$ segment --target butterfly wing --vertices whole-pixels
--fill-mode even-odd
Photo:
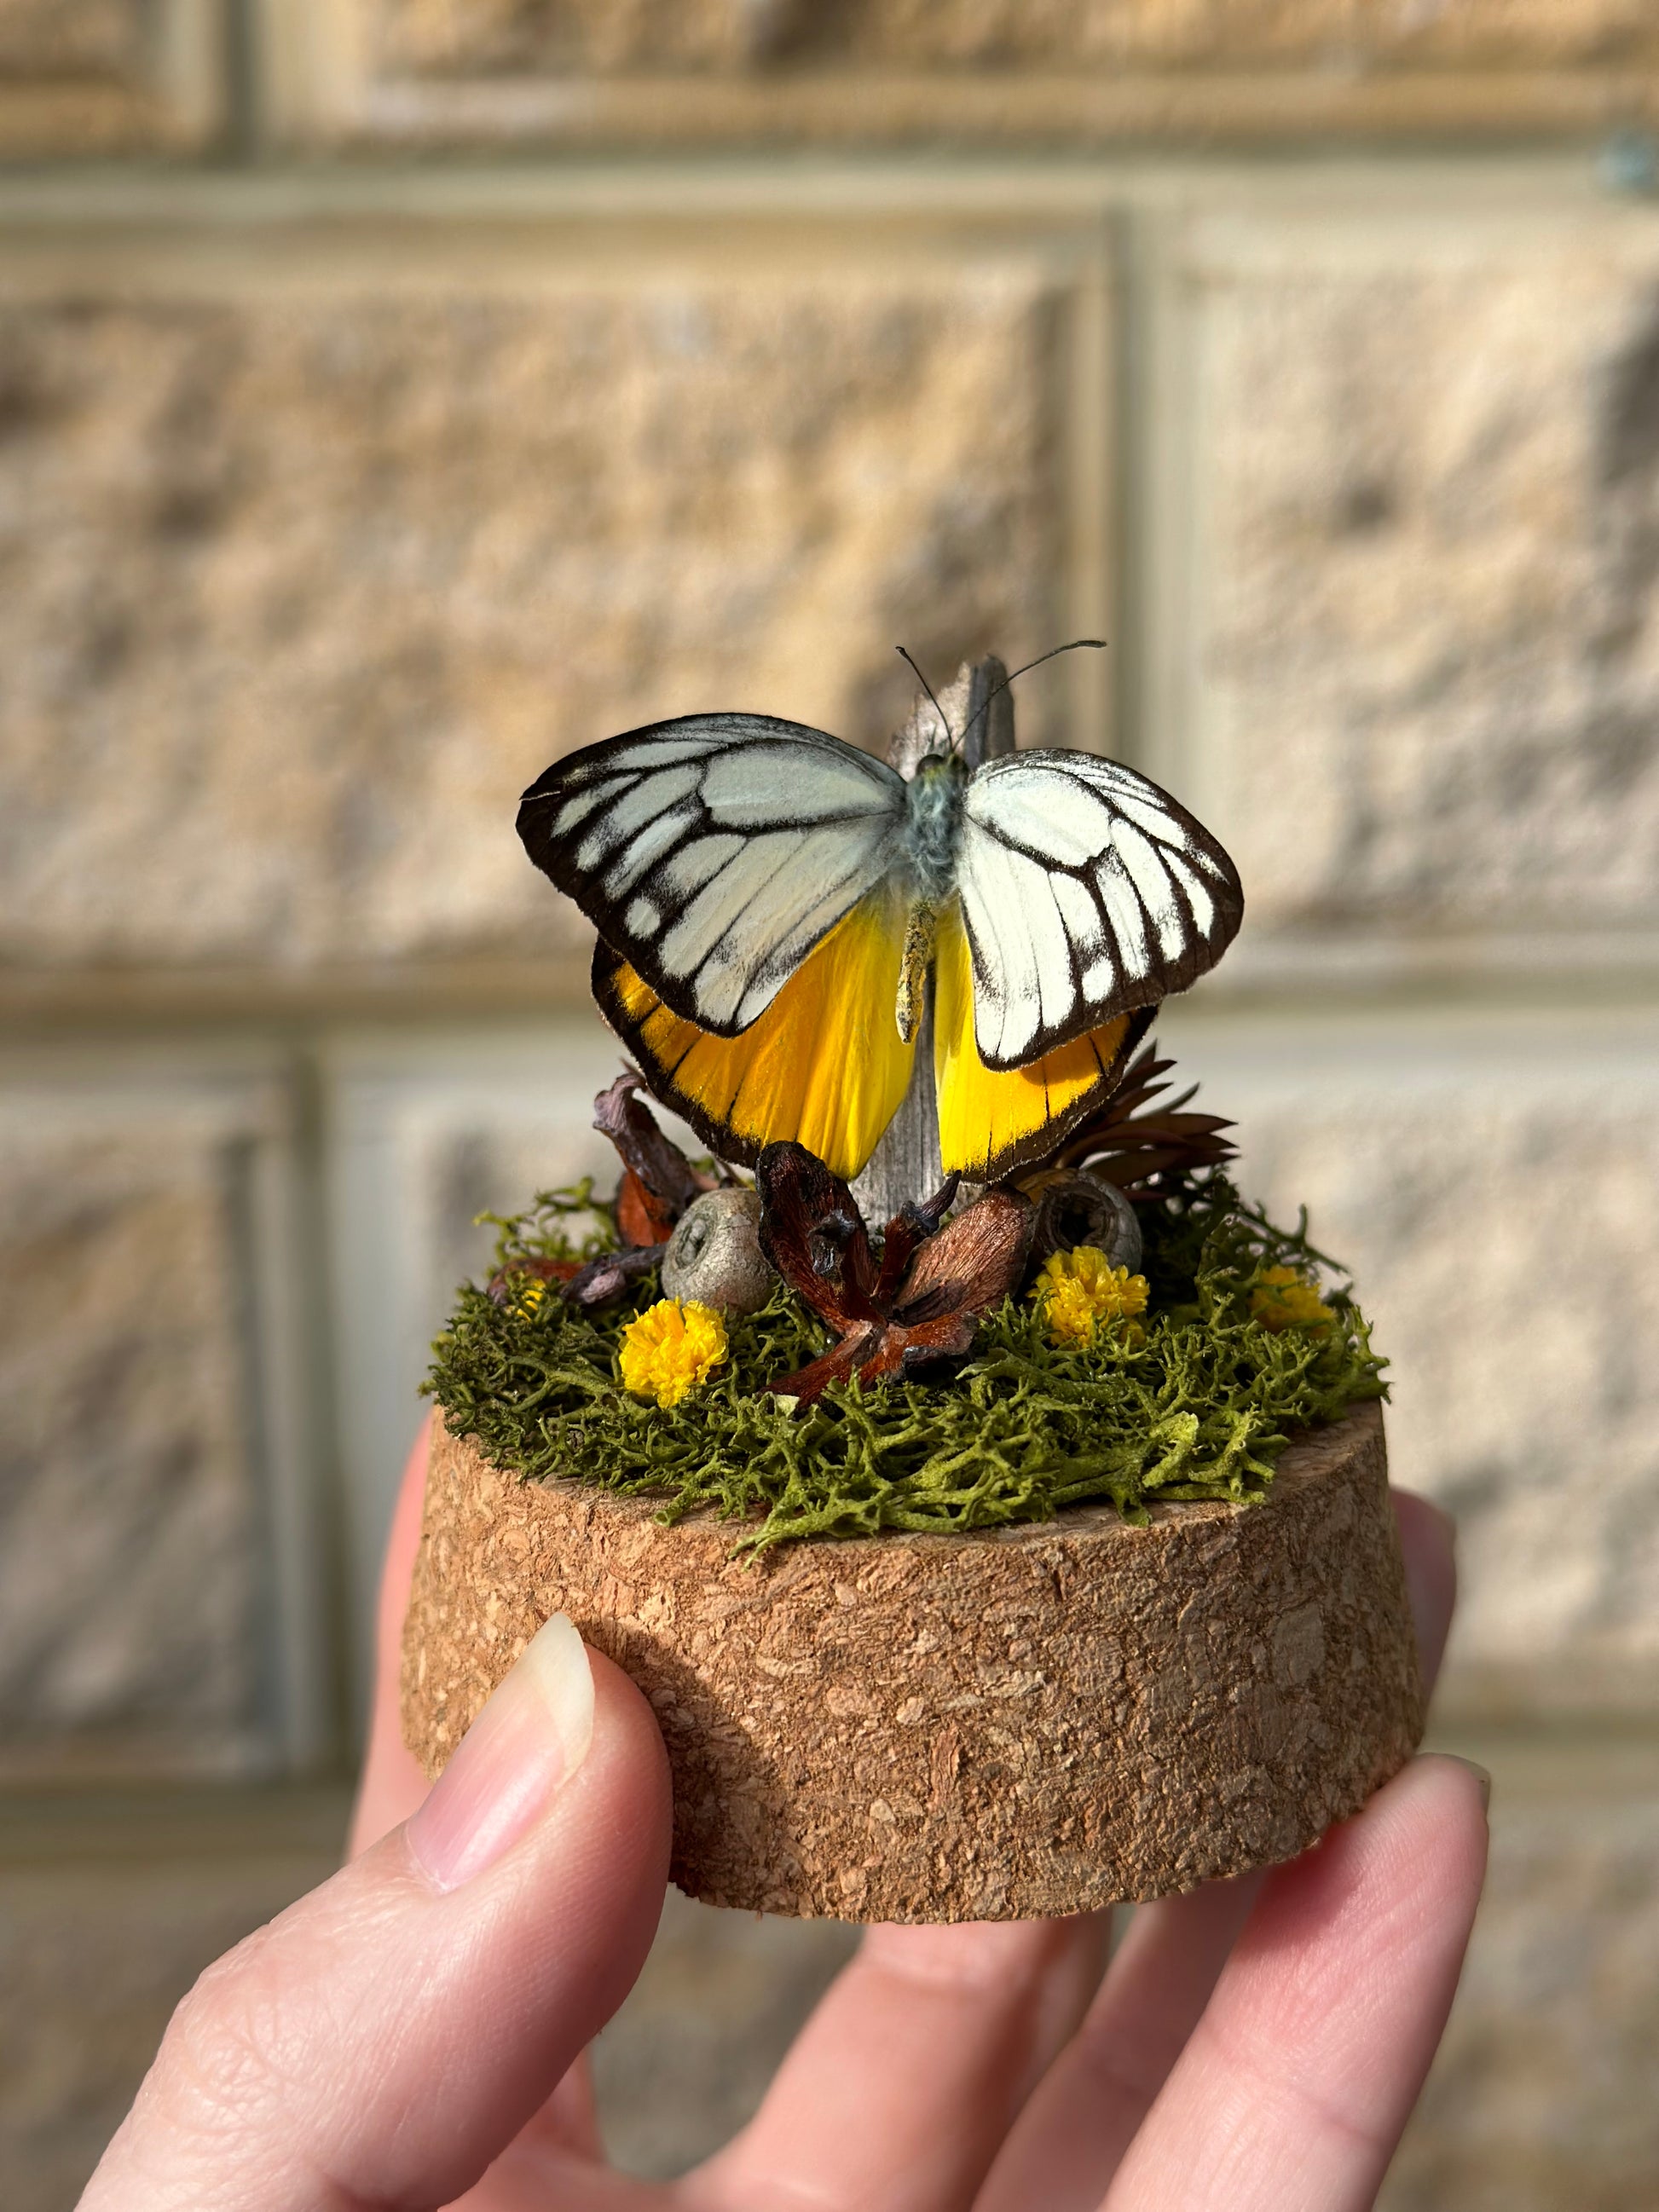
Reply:
[[[531,858],[565,891],[670,1012],[720,1037],[734,1037],[758,1019],[811,950],[882,881],[900,851],[906,787],[892,769],[824,732],[771,717],[720,713],[663,721],[586,748],[551,766],[522,798],[517,827]]]
[[[988,1069],[1021,1068],[1121,1015],[1186,988],[1214,964],[1238,930],[1243,893],[1231,860],[1208,831],[1157,785],[1121,764],[1072,751],[1030,751],[996,758],[973,775],[965,793],[957,878],[972,961],[977,1050]]]
[[[1121,1075],[1127,1056],[1155,1018],[1152,1007],[1117,1014],[1017,1068],[1000,1071],[982,1060],[975,1036],[975,988],[968,940],[960,913],[953,903],[941,917],[937,945],[934,1052],[935,1093],[942,1167],[974,1182],[991,1183],[1046,1157],[1105,1100]]]
[[[893,1014],[903,945],[904,902],[890,881],[866,895],[811,951],[746,1032],[735,1039],[716,1036],[671,1010],[625,957],[601,941],[594,955],[593,988],[599,1008],[631,1050],[654,1094],[688,1121],[721,1158],[752,1166],[768,1142],[793,1139],[817,1155],[836,1174],[848,1179],[862,1169],[909,1086],[915,1046],[901,1039]]]

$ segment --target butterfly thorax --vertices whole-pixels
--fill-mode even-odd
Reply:
[[[921,895],[934,905],[941,902],[954,886],[968,771],[959,755],[948,753],[924,756],[908,786],[904,848]]]
[[[911,872],[913,888],[906,922],[895,1012],[898,1033],[906,1044],[913,1041],[919,1030],[926,1002],[927,981],[933,962],[939,908],[954,888],[968,771],[958,755],[946,754],[923,757],[908,787],[904,848]]]

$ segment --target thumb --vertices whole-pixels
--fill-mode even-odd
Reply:
[[[149,2077],[82,2198],[82,2212],[143,2204],[147,2212],[296,2212],[370,2203],[390,2212],[446,2205],[471,2185],[535,2112],[631,1986],[653,1936],[665,1883],[671,1808],[665,1757],[650,1708],[624,1674],[586,1648],[562,1614],[546,1623],[483,1711],[436,1786],[410,1820],[208,1970],[176,2013]]]

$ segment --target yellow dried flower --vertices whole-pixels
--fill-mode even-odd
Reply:
[[[1127,1334],[1132,1345],[1145,1341],[1145,1330],[1133,1318],[1146,1310],[1149,1288],[1145,1276],[1129,1273],[1126,1267],[1113,1267],[1105,1251],[1086,1245],[1051,1255],[1042,1266],[1032,1294],[1042,1304],[1049,1334],[1060,1342],[1081,1345],[1092,1341],[1100,1323],[1125,1319],[1131,1323]]]
[[[1285,1264],[1263,1269],[1250,1293],[1251,1317],[1269,1331],[1278,1332],[1291,1326],[1325,1329],[1333,1326],[1334,1316],[1322,1299],[1315,1284],[1299,1271]]]
[[[623,1387],[636,1395],[654,1398],[659,1407],[671,1407],[706,1381],[711,1371],[726,1358],[728,1347],[725,1324],[719,1311],[702,1304],[667,1299],[659,1301],[628,1324],[622,1334],[618,1356]]]

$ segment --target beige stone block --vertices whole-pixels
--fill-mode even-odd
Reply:
[[[1628,2212],[1659,2196],[1659,2112],[1650,2089],[1659,2057],[1659,1885],[1652,1841],[1659,1811],[1659,1760],[1652,1744],[1506,1741],[1459,1742],[1494,1771],[1490,1878],[1447,2035],[1381,2199],[1382,2212]]]
[[[67,9],[51,0],[0,0],[0,76],[6,77],[120,76],[138,65],[143,45],[143,10],[137,0],[82,0],[82,4]]]
[[[247,1124],[179,1092],[8,1084],[0,1097],[0,1771],[27,1775],[230,1768],[270,1754],[259,1676],[266,1656],[266,1514],[273,1501],[257,1493],[249,1445],[257,1424],[245,1336],[258,1295],[241,1219],[248,1204]]]
[[[1468,1014],[1248,1025],[1188,1013],[1161,1026],[1206,1106],[1238,1117],[1244,1154],[1239,1181],[1284,1222],[1308,1206],[1314,1243],[1347,1265],[1392,1367],[1388,1427],[1393,1480],[1434,1496],[1457,1515],[1462,1589],[1444,1694],[1460,1711],[1644,1710],[1659,1704],[1659,1385],[1648,1350],[1659,1329],[1659,1231],[1650,1195],[1659,1176],[1659,1031],[1648,1014],[1528,1024]]]
[[[1354,0],[1249,0],[1218,9],[1207,0],[872,0],[830,9],[807,0],[699,0],[688,6],[659,0],[361,0],[374,56],[385,69],[457,74],[672,72],[762,69],[781,64],[921,69],[1312,65],[1316,68],[1469,64],[1516,67],[1638,62],[1659,53],[1651,14],[1638,0],[1472,0],[1453,9],[1356,4]]]
[[[1196,251],[1195,588],[1189,724],[1201,801],[1238,860],[1249,906],[1235,981],[1276,934],[1317,945],[1322,957],[1378,933],[1425,961],[1443,957],[1449,938],[1480,949],[1518,933],[1547,961],[1659,925],[1659,627],[1653,590],[1659,496],[1659,227],[1648,214],[1451,223],[1407,207],[1395,224],[1298,220],[1211,229]]]
[[[224,112],[223,18],[210,0],[0,0],[0,157],[10,159],[199,146],[217,129]]]
[[[1456,137],[1611,130],[1652,114],[1659,38],[1644,0],[1470,0],[1453,8],[1371,3],[1364,0],[867,0],[837,7],[795,0],[340,0],[306,11],[262,0],[267,118],[279,133],[404,141],[550,139],[568,144],[889,143],[1033,146],[1227,138],[1273,141],[1320,135]]]
[[[363,18],[375,64],[381,71],[424,74],[608,73],[621,70],[743,70],[764,60],[771,39],[788,36],[789,8],[734,6],[732,0],[465,0],[457,8],[438,0],[365,0]]]
[[[337,1331],[334,1341],[360,1686],[366,1685],[372,1656],[368,1646],[384,1540],[405,1459],[426,1408],[416,1390],[428,1367],[430,1343],[453,1310],[457,1284],[488,1277],[495,1231],[477,1215],[522,1212],[537,1191],[592,1176],[604,1195],[616,1186],[616,1153],[592,1126],[594,1096],[613,1080],[621,1065],[620,1046],[592,1011],[514,1030],[465,1030],[341,1048],[329,1060],[327,1115],[332,1139],[328,1210]]]
[[[912,689],[893,641],[945,672],[989,639],[1012,659],[1054,643],[1066,496],[1053,281],[1018,255],[934,262],[822,235],[749,255],[739,227],[719,225],[681,259],[562,261],[558,235],[543,232],[493,260],[487,234],[403,262],[372,250],[343,267],[315,240],[262,239],[270,282],[126,262],[118,295],[76,270],[0,270],[0,629],[8,800],[0,830],[0,963],[23,972],[207,964],[273,973],[556,953],[586,941],[516,841],[517,794],[560,751],[664,714],[735,705],[785,713],[873,743],[905,712]],[[1046,692],[1038,678],[1027,717],[1036,735]]]

